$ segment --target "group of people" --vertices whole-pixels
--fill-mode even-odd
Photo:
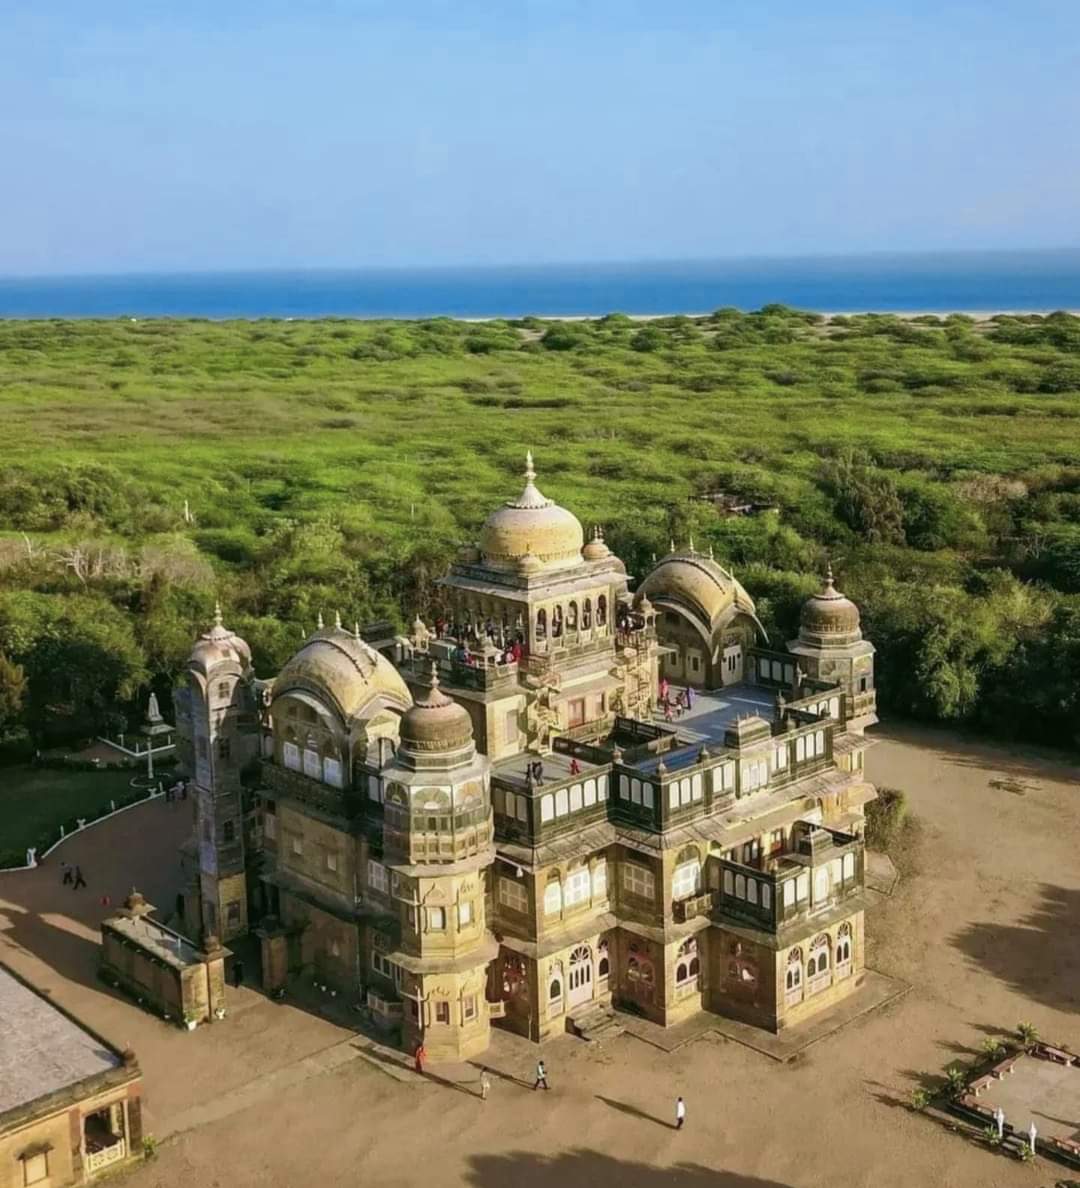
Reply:
[[[535,1077],[532,1088],[535,1091],[541,1088],[548,1092],[550,1088],[545,1062],[542,1058],[536,1062]],[[427,1053],[422,1041],[414,1051],[414,1069],[418,1075],[425,1075],[427,1063]],[[479,1094],[482,1100],[487,1101],[491,1088],[491,1080],[488,1068],[482,1066],[479,1081]],[[684,1099],[680,1096],[676,1099],[674,1129],[681,1130],[685,1124],[686,1110]]]
[[[87,884],[79,865],[73,865],[63,861],[60,866],[62,873],[62,885],[70,885],[75,890],[86,887]]]
[[[683,690],[675,690],[669,683],[666,678],[662,678],[659,685],[659,701],[665,720],[669,722],[687,712],[693,709],[694,697],[692,688],[688,685]]]

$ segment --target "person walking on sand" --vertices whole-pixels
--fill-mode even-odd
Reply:
[[[88,886],[82,874],[80,865],[76,865],[74,869],[74,877],[73,890],[76,890],[82,887]]]
[[[549,1085],[547,1079],[545,1066],[542,1059],[537,1061],[536,1072],[536,1079],[533,1087],[534,1091],[539,1088],[542,1084],[545,1091],[549,1091]]]
[[[680,1131],[684,1126],[686,1114],[686,1107],[683,1099],[681,1096],[677,1098],[675,1113],[676,1118],[675,1129]]]
[[[482,1100],[486,1101],[490,1092],[491,1082],[489,1075],[486,1068],[482,1070],[480,1080],[480,1095]]]
[[[71,864],[66,862],[61,862],[61,869],[63,873],[62,878],[62,885],[70,885],[73,880],[73,873]]]
[[[422,1042],[417,1047],[414,1056],[414,1069],[417,1074],[424,1075],[427,1057],[426,1050]]]

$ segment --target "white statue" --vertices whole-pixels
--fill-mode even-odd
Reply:
[[[160,712],[157,698],[155,693],[151,692],[148,703],[147,720],[153,724],[162,720],[162,716]]]
[[[1003,1132],[1005,1117],[1003,1109],[999,1106],[994,1111],[993,1116],[997,1131],[997,1136],[999,1140],[1003,1138]]]
[[[1033,1156],[1036,1152],[1036,1140],[1038,1133],[1034,1120],[1032,1120],[1029,1129],[1030,1151]]]
[[[37,864],[36,857],[36,847],[29,847],[26,852],[26,866],[29,868],[36,868]]]

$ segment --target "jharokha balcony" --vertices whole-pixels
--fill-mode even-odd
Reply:
[[[710,858],[709,883],[715,892],[714,918],[723,921],[776,933],[798,921],[822,915],[860,897],[864,888],[864,848],[860,837],[802,821],[795,823],[790,849],[760,857],[754,864],[716,856]]]

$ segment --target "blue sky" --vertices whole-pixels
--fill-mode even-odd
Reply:
[[[868,0],[654,0],[353,1],[49,0],[31,4],[0,0],[0,274],[655,259],[1080,244],[1080,0],[982,0],[976,3]]]

